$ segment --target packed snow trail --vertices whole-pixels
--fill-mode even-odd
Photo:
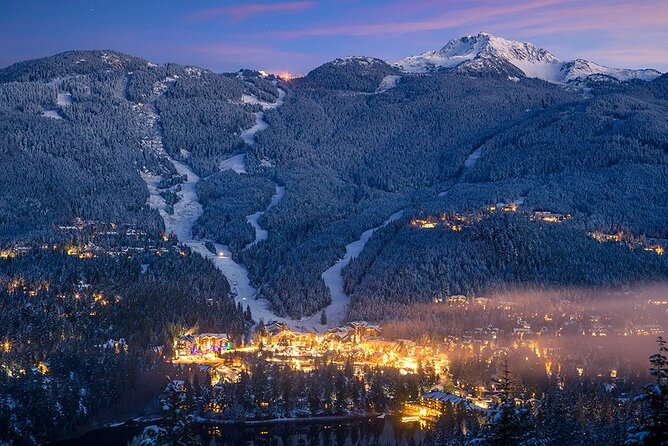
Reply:
[[[72,97],[71,93],[67,92],[57,92],[56,103],[57,107],[63,108],[72,105]],[[51,109],[49,110],[45,110],[42,115],[44,117],[50,118],[58,120],[62,120],[63,118],[58,109]],[[52,82],[50,85],[56,86],[57,84],[56,82]]]
[[[167,204],[161,195],[158,186],[162,177],[145,172],[141,174],[147,185],[149,192],[149,206],[158,210],[165,223],[165,231],[176,235],[180,243],[189,247],[193,252],[211,260],[216,268],[227,278],[236,303],[241,303],[245,310],[248,305],[255,320],[275,320],[286,321],[271,312],[269,302],[265,299],[255,299],[258,291],[251,285],[246,267],[234,261],[229,247],[213,243],[216,253],[211,252],[206,246],[207,240],[196,239],[192,232],[194,225],[203,213],[203,209],[197,195],[196,185],[200,178],[187,165],[173,159],[165,152],[161,136],[157,126],[158,117],[155,111],[147,108],[142,109],[135,107],[141,118],[145,134],[141,145],[162,156],[173,165],[179,175],[185,176],[186,181],[180,184],[181,189],[178,193],[180,199],[173,206],[173,214],[166,212]]]
[[[469,155],[465,161],[461,174],[457,177],[454,183],[445,190],[437,194],[438,197],[442,197],[448,194],[449,191],[456,185],[462,183],[467,172],[473,167],[474,167],[482,155],[483,150],[483,146],[481,146],[469,154]]]
[[[242,102],[247,103],[258,104],[262,106],[263,111],[261,111],[254,113],[255,119],[255,124],[250,128],[242,132],[240,136],[246,144],[251,145],[255,143],[255,135],[259,132],[268,128],[269,124],[264,119],[264,110],[277,108],[283,105],[285,96],[286,94],[284,90],[278,89],[279,95],[275,103],[263,102],[254,96],[246,95],[242,95]]]
[[[203,209],[196,194],[196,185],[200,178],[186,165],[167,157],[176,169],[179,175],[187,175],[187,180],[181,184],[180,200],[174,204],[174,212],[170,215],[165,211],[164,200],[160,195],[155,184],[149,186],[152,198],[157,194],[163,205],[158,205],[158,209],[165,222],[166,233],[174,233],[182,244],[186,245],[194,252],[212,261],[215,267],[221,271],[228,281],[236,303],[241,303],[244,309],[249,306],[254,319],[258,321],[282,320],[271,311],[269,302],[265,299],[256,299],[257,291],[250,283],[248,272],[245,266],[233,260],[230,248],[225,245],[213,243],[216,253],[211,252],[206,246],[207,240],[193,238],[192,229],[196,222],[203,213]]]
[[[399,80],[402,76],[394,75],[389,75],[384,77],[378,87],[374,92],[374,94],[380,94],[389,90],[396,87]]]
[[[350,302],[350,297],[344,293],[344,280],[342,274],[343,268],[349,264],[351,260],[359,256],[368,241],[375,231],[402,217],[405,211],[401,210],[392,215],[384,222],[380,226],[364,231],[361,235],[359,239],[346,245],[346,254],[331,267],[321,274],[323,280],[330,291],[331,297],[331,303],[324,310],[327,316],[328,324],[331,327],[340,325],[345,319],[348,306]],[[316,321],[319,323],[320,319],[320,312],[302,322],[311,325]]]
[[[257,104],[261,106],[263,111],[254,113],[255,119],[255,123],[251,128],[244,130],[241,134],[241,138],[246,144],[251,145],[255,143],[255,135],[259,132],[268,128],[269,124],[264,119],[264,110],[277,108],[283,105],[286,92],[279,88],[278,91],[279,95],[277,99],[274,103],[264,102],[255,96],[242,94],[242,102],[249,104]],[[252,226],[255,232],[255,239],[242,249],[246,250],[259,242],[268,239],[268,232],[259,225],[259,219],[262,215],[281,201],[285,194],[285,186],[275,185],[275,194],[273,195],[270,203],[264,211],[258,211],[246,217],[247,222]],[[246,173],[245,164],[246,153],[233,156],[223,161],[219,166],[221,171],[228,170],[232,170],[238,173]]]
[[[255,135],[259,132],[269,127],[269,124],[264,120],[264,110],[277,108],[283,105],[286,93],[280,87],[278,90],[279,95],[277,99],[274,103],[270,103],[262,101],[255,96],[243,94],[242,99],[243,103],[260,105],[263,111],[254,113],[255,119],[255,124],[250,128],[241,132],[241,137],[246,144],[251,145],[255,143]],[[268,239],[268,232],[259,225],[259,218],[266,212],[280,202],[285,194],[285,186],[275,185],[275,193],[272,198],[270,203],[264,211],[258,211],[246,217],[247,222],[252,226],[255,232],[255,240],[247,245],[242,249],[246,250],[259,242]],[[245,164],[243,169],[235,168],[240,162],[245,163],[245,154],[240,154],[230,158],[224,161],[220,166],[221,170],[231,169],[238,173],[246,173]]]
[[[367,230],[363,233],[359,239],[351,243],[346,246],[346,254],[331,267],[321,274],[322,278],[330,292],[332,301],[331,304],[324,309],[328,320],[328,326],[334,326],[338,325],[345,320],[347,309],[350,302],[350,297],[345,294],[344,287],[344,280],[342,274],[343,268],[349,264],[351,260],[359,256],[368,241],[376,230],[402,217],[405,210],[401,210],[388,218],[381,226]],[[438,194],[438,196],[444,196],[450,191],[455,184],[462,182],[467,171],[474,166],[482,155],[483,147],[481,146],[471,153],[464,162],[464,167],[462,172],[453,185],[444,191]],[[317,318],[319,322],[320,312],[304,321],[312,325]]]
[[[68,106],[72,104],[72,97],[71,93],[67,92],[58,92],[57,95],[57,101],[56,101],[58,106],[64,107]]]
[[[285,194],[285,187],[276,185],[275,188],[275,193],[272,197],[270,203],[264,211],[259,211],[245,217],[247,221],[254,228],[255,232],[255,240],[246,245],[242,250],[246,250],[259,242],[267,239],[268,235],[268,231],[262,228],[259,224],[258,219],[270,209],[275,206],[281,201]]]
[[[219,169],[221,172],[224,171],[231,170],[239,174],[243,174],[247,173],[246,168],[246,154],[242,153],[230,157],[226,159],[219,163]]]
[[[52,118],[52,119],[61,120],[63,119],[58,110],[53,109],[51,110],[45,110],[42,114],[43,117]]]

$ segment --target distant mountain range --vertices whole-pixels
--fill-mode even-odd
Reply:
[[[636,69],[610,68],[582,59],[567,61],[560,60],[548,51],[529,43],[509,40],[482,32],[475,36],[466,36],[449,41],[444,47],[437,51],[428,51],[417,55],[413,55],[394,62],[393,66],[406,73],[427,73],[437,71],[454,71],[466,73],[492,73],[505,74],[512,78],[519,77],[537,78],[550,82],[562,84],[576,82],[592,76],[596,78],[604,77],[619,81],[638,79],[646,81],[651,80],[661,75],[659,71],[652,69]]]

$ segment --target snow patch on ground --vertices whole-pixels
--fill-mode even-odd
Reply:
[[[165,92],[168,88],[168,84],[172,83],[179,79],[178,74],[173,76],[168,76],[162,81],[155,82],[152,88],[153,95],[160,95]]]
[[[398,75],[386,75],[382,80],[378,87],[374,93],[379,94],[396,87],[399,80],[402,77]]]
[[[73,101],[71,93],[67,92],[58,92],[57,94],[57,98],[56,102],[58,106],[63,107],[71,105]]]
[[[272,103],[260,100],[257,96],[253,95],[243,94],[242,97],[242,102],[245,104],[250,104],[259,105],[263,108],[267,108],[273,105]]]
[[[259,166],[263,168],[273,168],[275,164],[270,159],[265,157],[266,158],[262,158],[259,162]]]
[[[464,179],[466,173],[473,167],[474,167],[482,155],[483,151],[483,145],[469,154],[467,158],[464,163],[464,167],[460,175],[455,181],[448,189],[437,194],[438,197],[442,197],[448,194],[449,191],[457,184],[461,183]]]
[[[255,135],[259,132],[269,127],[269,124],[264,119],[264,111],[255,112],[255,124],[250,128],[242,131],[241,136],[242,140],[247,144],[252,145],[255,141]],[[242,100],[251,100],[258,104],[262,105],[263,110],[272,109],[279,107],[284,104],[284,99],[286,94],[284,90],[278,89],[279,95],[275,103],[269,103],[261,101],[256,96],[246,95],[242,95]]]
[[[349,264],[351,260],[359,256],[368,241],[375,231],[402,217],[404,211],[402,210],[392,215],[384,222],[379,226],[368,230],[362,233],[359,239],[346,245],[346,252],[343,258],[339,259],[334,265],[321,274],[322,278],[330,292],[332,301],[324,310],[327,316],[329,327],[339,326],[345,319],[347,310],[351,298],[345,294],[344,287],[344,281],[342,273],[343,268]],[[306,324],[315,326],[319,325],[320,317],[320,313],[317,314],[301,322]]]
[[[269,127],[268,123],[264,119],[264,112],[261,111],[254,113],[255,119],[255,124],[250,128],[243,131],[240,135],[245,144],[251,145],[255,143],[255,135],[259,132]]]
[[[47,110],[43,112],[42,116],[44,117],[51,118],[59,120],[60,120],[64,119],[62,117],[57,110],[53,109],[55,110]]]
[[[244,247],[243,250],[247,250],[254,245],[268,238],[268,231],[264,229],[260,226],[258,221],[261,216],[270,209],[275,206],[281,201],[285,194],[285,187],[276,185],[275,188],[275,193],[272,197],[270,203],[264,211],[259,211],[247,216],[246,219],[249,224],[255,229],[255,240]]]
[[[464,167],[465,169],[469,169],[473,167],[478,161],[482,154],[482,145],[468,156],[464,163]]]
[[[219,170],[222,171],[231,170],[239,174],[243,174],[247,173],[246,168],[246,153],[241,153],[228,158],[220,162],[219,166]]]

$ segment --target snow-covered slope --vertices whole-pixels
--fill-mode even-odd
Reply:
[[[657,77],[662,73],[651,69],[636,70],[605,67],[585,60],[562,61],[546,50],[529,43],[509,40],[482,32],[475,36],[467,36],[452,40],[439,51],[429,51],[397,61],[392,65],[407,73],[424,73],[440,70],[453,70],[467,72],[481,72],[490,71],[514,77],[518,69],[520,74],[530,78],[537,78],[556,83],[565,83],[583,79],[591,75],[602,75],[609,76],[621,81],[633,79],[650,80]]]

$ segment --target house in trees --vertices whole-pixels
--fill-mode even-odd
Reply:
[[[224,351],[231,350],[233,346],[228,335],[220,333],[205,333],[197,335],[187,335],[178,337],[175,346],[175,352],[177,357],[204,355],[210,354],[215,355]]]
[[[406,403],[404,407],[404,416],[408,418],[414,418],[433,421],[437,421],[445,411],[452,407],[457,406],[469,411],[480,410],[482,406],[478,406],[468,399],[449,392],[437,390],[433,390],[423,394],[418,401]]]

